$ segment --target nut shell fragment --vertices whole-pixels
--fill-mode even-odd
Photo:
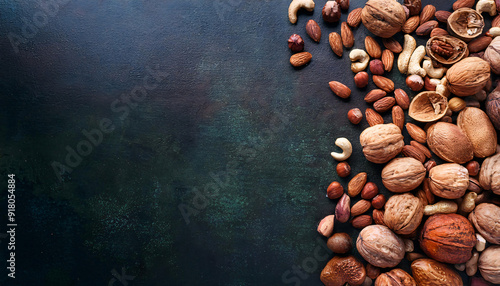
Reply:
[[[420,122],[431,122],[436,121],[444,117],[448,109],[448,103],[447,98],[440,94],[434,91],[424,91],[415,96],[410,104],[408,113],[410,117]]]
[[[467,57],[469,53],[467,44],[463,41],[455,37],[447,35],[441,35],[432,37],[427,41],[426,46],[426,53],[434,60],[442,64],[447,65],[451,65],[459,61],[465,57]]]

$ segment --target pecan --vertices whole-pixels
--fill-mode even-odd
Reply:
[[[439,40],[434,40],[431,45],[431,49],[434,53],[438,54],[443,57],[451,57],[454,53],[454,49],[452,45],[443,41]]]

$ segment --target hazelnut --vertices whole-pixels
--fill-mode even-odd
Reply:
[[[350,236],[346,233],[334,233],[327,241],[327,246],[331,251],[335,253],[342,254],[348,253],[352,249],[353,245],[353,242]]]
[[[471,161],[466,164],[466,167],[468,171],[470,176],[477,176],[479,174],[480,168],[480,164],[476,161]]]
[[[367,72],[361,71],[362,72],[358,72],[354,77],[354,79],[355,85],[359,88],[363,88],[367,86],[368,84],[369,76]]]
[[[418,75],[411,75],[406,78],[406,85],[413,91],[420,91],[424,86],[424,82],[422,78]]]
[[[431,81],[431,80],[427,75],[424,79],[424,86],[425,90],[430,91],[434,91],[436,90],[436,86],[435,82]]]
[[[344,190],[342,186],[339,182],[335,181],[328,186],[327,191],[327,195],[329,199],[337,199],[341,197],[344,193]]]
[[[383,75],[384,73],[384,67],[382,61],[378,59],[373,59],[375,60],[371,60],[369,65],[370,71],[372,74],[377,75]]]
[[[335,1],[327,1],[324,6],[322,10],[322,16],[324,21],[331,23],[337,22],[340,20],[341,14],[339,4]]]
[[[382,194],[377,194],[372,200],[372,207],[376,209],[382,209],[384,206],[386,202],[386,199],[384,195]]]
[[[369,183],[366,183],[361,192],[361,198],[363,199],[370,200],[374,198],[378,193],[378,188],[376,184],[372,182],[367,182]]]
[[[350,0],[336,0],[336,1],[340,6],[342,10],[348,10],[349,8]]]
[[[292,34],[288,40],[288,46],[292,52],[299,52],[303,51],[304,47],[304,42],[301,36],[297,34]]]
[[[351,123],[355,124],[359,124],[363,118],[363,114],[359,108],[355,108],[348,111],[348,119]]]
[[[351,172],[351,168],[349,164],[346,162],[341,162],[337,164],[336,170],[337,174],[341,177],[345,177],[349,176]]]

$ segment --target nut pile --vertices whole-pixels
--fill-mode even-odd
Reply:
[[[365,88],[371,79],[377,88],[367,91],[364,100],[369,106],[363,113],[360,107],[350,109],[346,114],[351,124],[359,124],[365,119],[369,126],[360,133],[359,142],[366,160],[382,165],[381,179],[384,190],[369,180],[366,171],[351,175],[351,167],[346,160],[352,155],[352,144],[345,138],[340,138],[334,143],[344,151],[331,153],[338,162],[336,169],[338,177],[351,177],[346,187],[336,180],[327,187],[327,198],[337,201],[335,210],[320,221],[317,229],[320,234],[327,238],[327,246],[335,255],[326,265],[321,273],[321,281],[326,285],[464,285],[459,272],[463,272],[470,277],[471,285],[483,285],[500,284],[500,149],[497,144],[497,132],[500,128],[500,84],[493,90],[493,77],[500,74],[500,29],[500,0],[457,0],[448,11],[437,11],[433,5],[422,5],[421,0],[405,0],[403,5],[393,0],[368,0],[364,6],[350,10],[349,0],[326,1],[322,10],[323,20],[328,23],[340,21],[342,11],[349,12],[347,21],[340,24],[340,34],[332,31],[328,36],[328,42],[333,52],[340,58],[347,48],[356,88]],[[306,65],[312,60],[312,54],[304,51],[304,42],[300,35],[293,34],[288,41],[292,53],[290,62],[295,68]],[[289,9],[289,21],[296,25],[298,9],[314,10],[314,0],[292,0]],[[333,80],[328,85],[334,94],[344,99],[351,97],[351,89],[343,83]],[[304,26],[308,36],[316,42],[321,42],[321,26],[312,19]],[[374,35],[365,37],[364,49],[358,47],[354,40],[354,32],[361,24]],[[336,223],[348,223],[360,231],[357,238],[335,231]],[[394,70],[406,76],[406,87],[398,86],[386,75]],[[399,263],[405,259],[411,263],[411,272],[402,270]],[[418,46],[413,34],[428,38],[427,44]],[[382,113],[392,112],[392,122],[385,122]],[[492,17],[492,26],[488,31],[483,17]],[[403,43],[398,42],[393,36],[403,32]],[[361,260],[352,255],[354,247],[361,256]],[[411,122],[405,122],[406,114],[411,118]],[[404,138],[404,129],[410,138]],[[408,94],[403,88],[411,90]]]

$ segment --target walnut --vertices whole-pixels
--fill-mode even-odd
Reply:
[[[400,128],[391,123],[389,124],[378,124],[364,130],[360,135],[360,143],[363,148],[363,152],[368,161],[375,163],[386,163],[400,153],[404,146],[403,136]]]
[[[424,179],[426,174],[426,170],[422,163],[416,159],[411,157],[404,157],[400,158],[395,158],[384,167],[381,174],[383,185],[389,190],[393,192],[400,193],[407,192],[412,190],[416,188],[421,184]]]
[[[484,60],[477,57],[469,57],[459,61],[455,64],[447,71],[446,76],[449,86],[450,91],[457,96],[469,96],[475,94],[483,89],[490,79],[490,64]]]
[[[447,65],[451,65],[457,62],[469,54],[467,44],[463,41],[457,38],[447,35],[440,36],[436,36],[432,37],[427,41],[426,48],[426,53],[434,60],[442,64]]]
[[[390,197],[385,206],[384,219],[384,223],[397,234],[408,235],[415,231],[422,221],[424,207],[420,199],[409,193],[400,194]]]
[[[491,190],[494,194],[500,195],[500,153],[496,154],[496,155],[486,158],[483,162],[480,169],[479,178],[479,182],[482,188],[486,190]]]
[[[473,9],[467,8],[460,8],[454,12],[449,16],[447,21],[448,27],[448,31],[451,35],[463,40],[467,42],[473,39],[482,34],[483,29],[485,24],[482,15]]]
[[[492,70],[496,75],[500,74],[500,37],[495,37],[491,42],[487,48],[484,54],[484,60],[486,60],[490,65]]]
[[[437,165],[429,171],[429,187],[432,193],[437,196],[448,199],[456,199],[462,197],[465,193],[469,185],[469,177],[468,170],[464,166],[454,163],[447,163],[445,164]]]
[[[493,204],[487,203],[482,203],[475,207],[475,208],[469,215],[469,219],[474,225],[478,232],[489,242],[495,244],[500,244],[500,224],[498,224],[498,220],[500,217],[500,207]]]
[[[402,5],[393,0],[369,0],[363,9],[361,15],[362,21],[365,27],[371,32],[377,36],[384,38],[389,38],[401,30],[406,19],[406,14]]]
[[[500,245],[495,245],[489,247],[483,251],[479,258],[478,265],[479,270],[482,276],[486,281],[497,284],[500,284]]]
[[[403,240],[393,233],[390,229],[385,226],[379,225],[371,225],[364,228],[359,235],[356,244],[357,249],[360,254],[366,261],[375,266],[383,268],[390,267],[394,267],[399,264],[404,257],[405,253],[405,249]]]

